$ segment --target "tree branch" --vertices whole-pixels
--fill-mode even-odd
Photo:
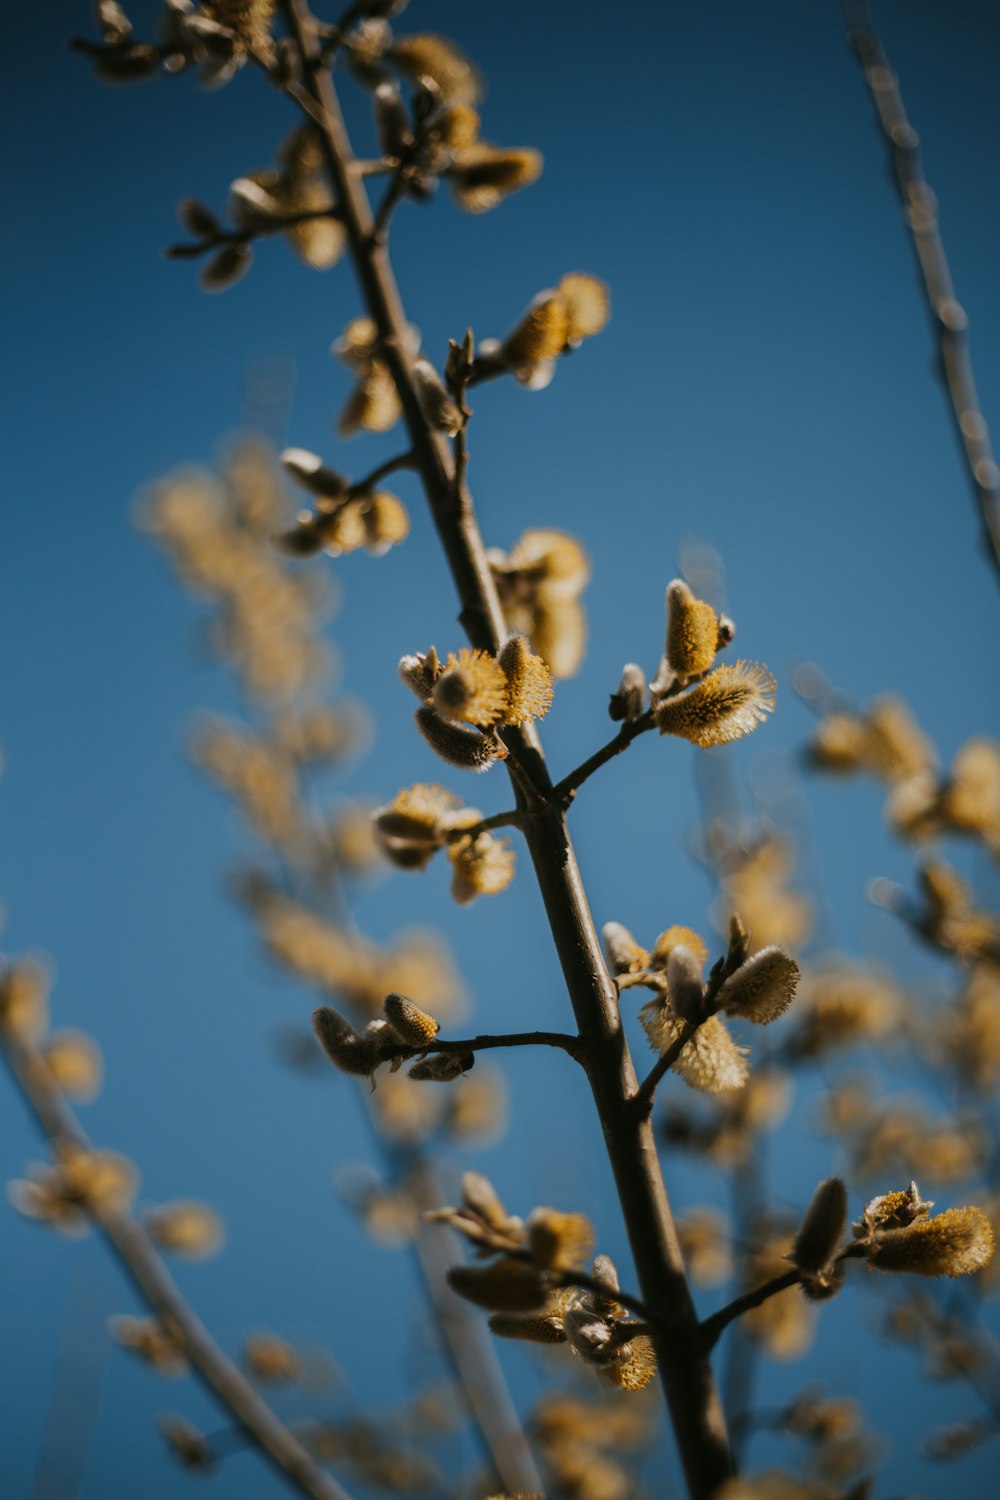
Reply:
[[[761,1305],[771,1297],[802,1282],[802,1274],[797,1268],[793,1267],[758,1287],[743,1294],[703,1321],[701,1327],[707,1350],[713,1349],[726,1327],[737,1318]],[[834,1263],[847,1259],[863,1257],[866,1253],[866,1247],[860,1242],[852,1242],[842,1247],[833,1258]]]
[[[633,1098],[633,1106],[642,1116],[647,1116],[651,1113],[657,1087],[702,1023],[686,1021],[683,1025],[681,1032],[660,1056],[639,1087]]]
[[[659,1373],[691,1492],[699,1500],[708,1500],[732,1471],[723,1415],[702,1340],[649,1121],[639,1119],[630,1103],[638,1085],[618,1011],[616,988],[606,968],[561,807],[550,803],[526,821],[525,835],[581,1037],[581,1049],[617,1186],[643,1298],[651,1314]],[[347,233],[351,256],[368,312],[379,330],[382,354],[395,383],[429,506],[459,597],[462,621],[472,644],[495,653],[508,634],[467,488],[456,486],[453,454],[441,435],[430,428],[422,409],[405,340],[406,320],[384,246],[374,243],[372,214],[360,176],[352,169],[352,154],[329,71],[323,67],[313,19],[304,0],[285,0],[291,33],[298,46],[327,169]],[[543,795],[552,787],[536,732],[530,727],[505,732],[520,764]]]
[[[550,795],[553,802],[568,804],[578,787],[606,763],[625,750],[640,735],[653,727],[652,710],[646,710],[639,718],[626,722],[611,740],[553,787]]]
[[[542,1031],[534,1031],[499,1035],[481,1035],[465,1040],[435,1040],[429,1044],[417,1046],[403,1043],[388,1043],[384,1049],[386,1057],[398,1057],[404,1060],[413,1057],[422,1057],[432,1053],[455,1054],[461,1055],[486,1050],[530,1046],[547,1046],[563,1050],[579,1061],[580,1038],[566,1033]]]
[[[105,1239],[136,1290],[159,1319],[166,1324],[199,1377],[251,1441],[292,1486],[315,1500],[351,1500],[347,1491],[314,1460],[212,1338],[175,1285],[147,1232],[128,1211],[114,1208],[82,1206]],[[0,1046],[15,1081],[42,1131],[51,1142],[70,1141],[85,1150],[91,1145],[50,1074],[46,1061],[37,1050],[0,1031]]]
[[[1000,472],[991,448],[988,426],[979,403],[969,348],[969,320],[965,308],[958,302],[940,230],[936,197],[924,177],[919,148],[921,140],[907,117],[898,83],[874,28],[867,0],[844,0],[844,16],[849,28],[849,42],[864,73],[893,162],[896,184],[909,226],[927,300],[927,306],[939,340],[941,371],[982,524],[982,539],[987,556],[1000,578]]]

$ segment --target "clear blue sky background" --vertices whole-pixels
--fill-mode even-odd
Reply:
[[[472,478],[488,542],[508,546],[526,525],[561,525],[580,536],[595,562],[586,670],[560,689],[545,735],[555,770],[565,771],[607,735],[606,696],[628,658],[654,665],[661,645],[663,588],[687,539],[706,539],[723,554],[741,654],[766,661],[782,683],[774,720],[732,755],[739,775],[803,833],[838,945],[892,961],[915,980],[935,973],[862,893],[874,874],[908,880],[912,857],[884,834],[874,787],[797,781],[793,759],[811,724],[789,687],[795,661],[812,657],[858,699],[889,689],[905,695],[947,759],[970,733],[996,733],[996,583],[988,571],[932,360],[931,338],[872,113],[833,0],[606,5],[415,1],[399,28],[452,34],[486,69],[485,135],[545,152],[544,179],[493,214],[470,219],[446,202],[402,209],[395,238],[402,292],[433,356],[470,322],[480,335],[503,333],[533,294],[571,268],[593,271],[613,286],[614,322],[537,396],[499,383],[477,395]],[[261,1324],[332,1350],[365,1406],[403,1398],[414,1366],[415,1287],[402,1255],[372,1250],[329,1186],[357,1122],[349,1089],[283,1072],[268,1046],[277,1019],[306,1017],[313,999],[266,968],[220,880],[241,835],[221,801],[184,763],[183,733],[197,707],[233,708],[230,684],[198,651],[194,610],[129,518],[135,491],[182,460],[206,461],[243,418],[246,369],[275,355],[295,362],[295,398],[284,440],[318,449],[360,473],[395,441],[364,438],[338,454],[329,429],[348,382],[326,351],[358,304],[347,268],[317,276],[268,244],[248,280],[221,298],[200,295],[191,266],[159,261],[182,195],[221,204],[231,178],[269,161],[291,113],[249,72],[220,94],[202,95],[188,78],[108,90],[62,44],[89,23],[86,5],[16,7],[6,18],[4,409],[9,431],[3,532],[0,871],[10,950],[43,949],[57,962],[56,1019],[94,1032],[106,1052],[107,1087],[85,1118],[96,1139],[136,1158],[149,1202],[190,1194],[217,1202],[231,1230],[224,1257],[180,1273],[182,1284],[225,1344]],[[1000,12],[986,3],[883,0],[877,14],[936,188],[987,417],[1000,413],[1000,300],[997,296]],[[609,769],[574,810],[574,828],[596,919],[622,919],[647,940],[673,921],[706,929],[711,886],[684,850],[698,811],[691,752],[652,740]],[[416,519],[411,540],[384,560],[340,564],[345,687],[372,703],[376,742],[349,789],[382,797],[439,769],[414,741],[393,665],[402,652],[459,643],[451,588],[416,492],[401,484]],[[72,1245],[5,1214],[0,1219],[3,1326],[0,1409],[5,1494],[28,1495],[65,1318],[89,1326],[132,1305],[96,1242]],[[507,895],[458,912],[447,905],[445,871],[392,880],[363,902],[358,918],[378,938],[411,921],[446,921],[484,1028],[566,1025],[567,1010],[527,863]],[[599,1137],[581,1082],[560,1057],[512,1056],[508,1069],[514,1123],[504,1146],[475,1158],[518,1211],[546,1201],[591,1212],[604,1247],[628,1263]],[[879,1494],[989,1492],[995,1451],[943,1472],[920,1467],[914,1434],[971,1410],[971,1395],[917,1382],[911,1356],[879,1349],[866,1297],[853,1289],[825,1312],[811,1375],[863,1400],[893,1440]],[[189,1385],[170,1389],[118,1352],[110,1356],[83,1498],[180,1495],[188,1482],[161,1456],[151,1415],[167,1406],[215,1426],[207,1401]],[[776,1196],[798,1205],[833,1164],[807,1099],[776,1146]],[[12,1176],[40,1152],[20,1102],[0,1087],[1,1170]],[[218,1498],[283,1492],[250,1457],[236,1457],[211,1484]],[[723,1185],[670,1162],[675,1198],[723,1201]],[[541,1389],[539,1367],[515,1347],[504,1355],[520,1401]],[[777,1400],[803,1380],[796,1365],[766,1379]],[[504,797],[499,781],[475,787],[488,811]]]

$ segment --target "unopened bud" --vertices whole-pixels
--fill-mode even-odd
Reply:
[[[288,448],[280,455],[283,466],[293,480],[311,494],[330,499],[339,498],[348,488],[347,478],[324,466],[318,455],[302,448]]]
[[[515,1259],[504,1257],[488,1266],[459,1265],[448,1270],[447,1279],[452,1289],[465,1299],[490,1310],[508,1313],[529,1313],[542,1311],[548,1299],[548,1289],[541,1273],[532,1266]]]
[[[824,1271],[831,1263],[840,1243],[847,1221],[848,1200],[845,1184],[840,1178],[832,1177],[822,1182],[816,1189],[795,1238],[791,1259],[796,1268],[804,1273],[815,1275]]]
[[[418,359],[413,366],[413,374],[422,411],[432,427],[453,437],[462,429],[464,419],[461,410],[448,393],[432,364],[424,359]]]
[[[618,689],[610,696],[609,707],[609,715],[613,721],[631,722],[644,712],[647,687],[646,675],[637,663],[627,663],[623,669]]]

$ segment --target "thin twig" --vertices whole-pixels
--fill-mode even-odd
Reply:
[[[983,547],[1000,578],[1000,471],[991,448],[988,426],[979,402],[969,348],[969,320],[966,310],[957,298],[940,230],[937,200],[924,175],[919,148],[920,139],[907,116],[896,77],[874,28],[867,0],[844,0],[844,14],[849,30],[849,41],[861,66],[892,156],[896,183],[911,233],[929,310],[939,341],[942,374],[982,524]]]
[[[762,1285],[743,1294],[703,1321],[701,1327],[707,1350],[711,1350],[718,1341],[726,1327],[737,1318],[759,1306],[773,1296],[800,1283],[803,1277],[799,1269],[792,1266],[789,1271],[780,1274]],[[851,1258],[860,1258],[867,1253],[866,1246],[860,1242],[853,1242],[841,1248],[833,1258],[833,1262],[838,1262]]]
[[[685,1021],[680,1032],[660,1056],[639,1087],[633,1098],[633,1106],[640,1114],[648,1116],[652,1109],[656,1090],[662,1079],[677,1060],[684,1048],[694,1035],[701,1022]]]
[[[155,1315],[168,1327],[198,1376],[260,1451],[293,1487],[316,1500],[351,1500],[346,1490],[316,1462],[290,1430],[281,1421],[209,1334],[172,1280],[148,1233],[127,1210],[80,1204],[105,1239],[134,1286]],[[41,1129],[51,1142],[68,1141],[87,1151],[90,1145],[39,1051],[6,1034],[2,1036],[2,1049],[13,1077]]]
[[[414,453],[409,450],[381,463],[361,479],[350,484],[346,492],[348,498],[369,493],[377,483],[392,473],[404,469],[412,469],[414,465]]]
[[[552,802],[567,804],[580,786],[605,764],[629,747],[633,741],[643,733],[654,727],[651,710],[646,710],[641,716],[625,723],[613,738],[554,786],[550,795]]]
[[[517,810],[508,810],[487,817],[474,824],[448,830],[446,834],[446,842],[455,843],[467,838],[474,839],[484,832],[503,827],[523,827],[524,816]]]
[[[526,821],[525,835],[581,1037],[582,1053],[613,1171],[644,1301],[651,1312],[658,1369],[691,1493],[698,1500],[708,1500],[732,1472],[726,1426],[703,1344],[649,1120],[639,1119],[630,1103],[638,1085],[618,1010],[617,990],[607,970],[566,826],[564,808],[551,802]],[[496,653],[508,632],[470,499],[463,492],[456,507],[454,457],[443,436],[431,428],[423,411],[405,335],[406,318],[384,246],[372,241],[373,218],[363,183],[352,169],[353,156],[330,73],[322,64],[312,16],[304,0],[284,0],[291,34],[299,50],[331,186],[343,215],[350,253],[366,307],[379,332],[382,355],[396,386],[430,508],[459,597],[462,619],[472,645]],[[504,730],[505,740],[542,793],[552,787],[537,734],[530,725],[523,730]]]
[[[232,245],[245,245],[272,234],[284,232],[301,224],[321,220],[339,220],[340,216],[336,208],[332,207],[304,210],[290,215],[259,220],[251,227],[232,231],[222,230],[199,241],[175,243],[169,246],[162,252],[165,259],[194,259],[216,249]]]
[[[437,1053],[463,1055],[480,1051],[528,1046],[546,1046],[566,1051],[571,1057],[580,1058],[580,1039],[565,1032],[533,1031],[498,1035],[481,1035],[462,1040],[435,1040],[429,1044],[413,1045],[402,1043],[388,1043],[383,1050],[386,1056],[406,1059]]]

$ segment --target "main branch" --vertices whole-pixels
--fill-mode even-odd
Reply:
[[[632,1103],[638,1084],[619,1016],[616,988],[606,968],[561,807],[547,801],[525,820],[525,834],[581,1038],[581,1048],[618,1191],[643,1299],[652,1319],[659,1371],[691,1494],[707,1500],[731,1472],[728,1438],[685,1272],[649,1120],[638,1117]],[[405,338],[407,324],[384,244],[376,242],[370,204],[352,153],[315,22],[304,0],[285,0],[290,26],[301,56],[310,117],[318,124],[326,166],[345,228],[366,308],[378,328],[381,351],[397,388],[416,463],[460,601],[460,619],[473,646],[495,652],[506,637],[506,627],[468,492],[456,479],[452,455],[443,437],[430,428],[420,403]],[[538,737],[529,729],[505,731],[515,756],[544,797],[552,787]]]

